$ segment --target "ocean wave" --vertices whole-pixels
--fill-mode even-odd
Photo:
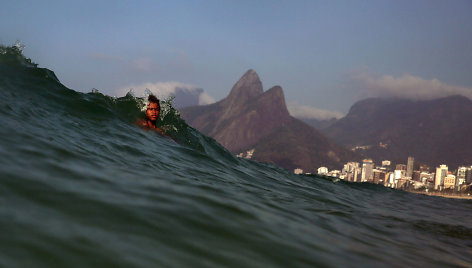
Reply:
[[[339,267],[382,266],[397,267],[426,265],[430,267],[470,267],[472,260],[470,253],[472,226],[470,201],[421,196],[367,184],[355,184],[310,176],[296,175],[273,165],[237,158],[212,139],[191,128],[181,119],[169,100],[163,102],[163,113],[159,123],[175,140],[136,127],[133,123],[143,115],[144,100],[128,95],[119,99],[104,95],[97,91],[82,93],[64,87],[52,71],[40,67],[22,55],[20,47],[0,47],[0,231],[0,266],[9,267],[157,267],[181,266],[228,267]]]

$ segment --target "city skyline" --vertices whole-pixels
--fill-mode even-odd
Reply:
[[[341,170],[333,170],[329,171],[327,167],[318,167],[316,174],[321,175],[325,175],[341,179],[350,182],[364,182],[380,184],[386,187],[407,190],[413,187],[414,190],[423,189],[427,192],[430,190],[438,191],[451,190],[459,192],[472,187],[472,165],[460,165],[455,169],[449,170],[448,165],[442,164],[434,168],[424,164],[418,164],[418,169],[414,170],[414,157],[409,156],[407,160],[407,164],[396,164],[394,169],[391,161],[387,160],[381,161],[381,166],[376,166],[372,159],[367,158],[359,162],[347,162]],[[303,174],[303,170],[299,168],[294,170],[294,174]]]

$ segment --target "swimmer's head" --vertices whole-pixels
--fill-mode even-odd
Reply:
[[[147,107],[146,114],[147,118],[151,121],[156,121],[159,116],[160,110],[160,103],[158,98],[157,100],[157,97],[151,94],[148,98],[148,102],[149,102]]]

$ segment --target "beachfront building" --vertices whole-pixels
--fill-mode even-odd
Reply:
[[[409,155],[407,162],[406,173],[406,177],[411,179],[413,174],[414,162],[414,157],[410,156]]]
[[[253,149],[247,151],[247,154],[245,158],[247,159],[251,159],[255,151],[254,147]]]
[[[246,156],[244,156],[244,152],[242,152],[236,155],[236,156],[240,158],[251,159],[255,151],[255,149],[250,149],[252,150],[248,150],[246,153]]]
[[[294,174],[300,175],[298,174],[303,174],[303,170],[299,168],[295,168],[297,169],[294,169]]]
[[[406,173],[407,165],[403,164],[397,164],[395,168],[395,170],[400,170],[402,174],[402,177],[405,177],[406,175]]]
[[[434,185],[434,173],[425,172],[421,172],[419,176],[419,181],[426,185]]]
[[[385,170],[375,169],[373,171],[373,183],[378,184],[384,184],[386,179],[386,174]]]
[[[443,164],[436,168],[436,172],[434,188],[436,190],[441,189],[444,185],[444,180],[448,173],[448,166]]]
[[[345,176],[345,180],[348,181],[352,182],[356,182],[360,181],[360,174],[359,176],[360,172],[359,173],[360,169],[357,169],[353,172],[347,173]]]
[[[361,182],[373,181],[373,170],[374,164],[372,160],[373,159],[364,159],[362,165]]]
[[[385,186],[387,187],[394,188],[395,188],[395,172],[389,172],[387,176],[388,178]]]
[[[376,184],[384,184],[385,178],[385,171],[378,169],[376,169],[376,168],[372,170],[372,182]]]
[[[466,176],[466,182],[464,183],[468,184],[471,184],[472,182],[472,167],[471,165],[468,169],[467,167]]]
[[[334,177],[340,178],[341,174],[341,171],[339,170],[332,170],[328,172],[328,175]]]
[[[452,174],[448,174],[444,179],[444,189],[454,189],[455,187],[456,176]]]
[[[404,176],[404,170],[401,170],[397,169],[393,171],[393,188],[398,188],[398,186],[400,181]]]
[[[460,187],[466,183],[466,179],[467,173],[468,168],[463,166],[457,169],[456,177],[455,186],[456,189],[460,189]]]
[[[328,173],[328,168],[326,167],[320,167],[319,169],[318,167],[317,174],[322,175],[327,175]]]
[[[407,188],[410,184],[411,180],[407,177],[403,176],[402,178],[397,181],[397,183],[396,188],[398,189],[403,188]]]
[[[388,187],[390,186],[390,177],[392,173],[393,172],[387,171],[386,170],[385,175],[383,186]]]
[[[344,179],[347,181],[353,182],[357,182],[358,178],[358,174],[360,174],[359,162],[349,162],[345,164],[341,172],[344,176]]]

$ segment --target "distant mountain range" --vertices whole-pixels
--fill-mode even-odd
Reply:
[[[321,166],[326,166],[330,168],[339,168],[345,162],[349,160],[358,160],[359,158],[355,153],[336,144],[315,129],[303,122],[289,115],[286,105],[282,88],[279,86],[275,86],[264,92],[259,77],[255,71],[249,69],[233,87],[230,93],[225,99],[210,105],[188,107],[180,109],[181,115],[189,124],[205,134],[213,138],[233,153],[238,154],[254,148],[253,160],[274,163],[287,169],[301,168],[307,171],[312,171]]]
[[[373,98],[362,100],[354,104],[347,115],[340,119],[323,120],[297,119],[289,115],[286,105],[282,88],[275,86],[264,92],[259,77],[255,71],[249,69],[233,87],[230,93],[225,99],[210,105],[188,107],[180,109],[182,117],[191,125],[206,135],[211,136],[233,153],[238,154],[254,149],[253,159],[264,162],[271,162],[288,169],[301,168],[307,171],[312,171],[321,166],[339,170],[346,161],[358,161],[362,158],[371,158],[377,163],[383,160],[390,160],[396,163],[406,163],[408,156],[414,156],[417,163],[427,164],[434,167],[445,163],[453,169],[460,165],[472,165],[472,159],[472,100],[462,96],[454,96],[428,101],[416,101],[401,99]]]
[[[443,163],[455,168],[459,165],[472,164],[472,125],[470,121],[472,117],[472,100],[458,95],[439,99],[427,101],[415,101],[400,99],[389,99],[373,98],[360,101],[354,104],[346,116],[322,130],[326,135],[335,141],[349,148],[358,148],[358,152],[373,158],[376,162],[386,159],[406,163],[407,156],[414,156],[418,162],[429,164],[433,167]]]

